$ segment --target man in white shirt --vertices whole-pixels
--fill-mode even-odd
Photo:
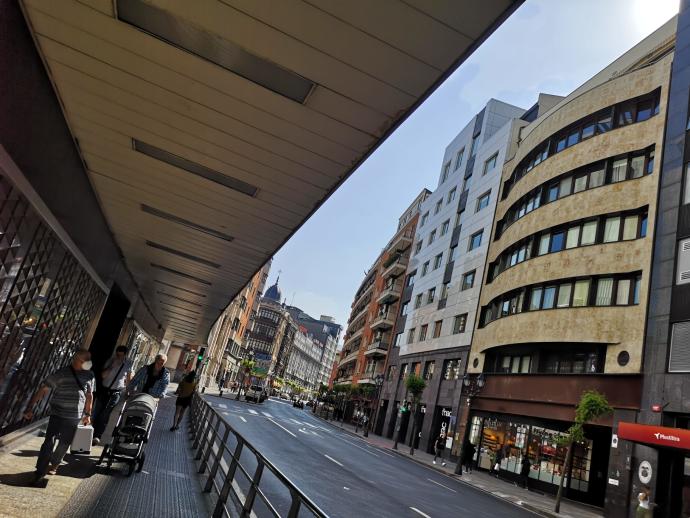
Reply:
[[[127,358],[128,349],[124,346],[117,346],[115,356],[106,363],[105,368],[101,374],[101,385],[97,392],[97,400],[94,427],[94,434],[93,445],[98,445],[101,437],[108,423],[110,415],[113,409],[118,403],[121,397],[122,392],[131,379],[133,365],[131,360]]]

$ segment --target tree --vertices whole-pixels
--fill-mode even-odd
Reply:
[[[240,362],[240,367],[243,374],[242,378],[242,382],[238,388],[237,394],[235,399],[238,400],[240,399],[241,386],[246,384],[249,378],[249,375],[253,372],[256,365],[256,361],[246,358]]]
[[[559,514],[564,482],[564,481],[570,469],[574,447],[574,443],[585,441],[584,425],[589,422],[594,421],[613,412],[605,396],[595,390],[583,391],[575,412],[575,421],[566,434],[559,442],[562,446],[567,444],[567,451],[558,489],[554,511]]]
[[[417,419],[417,408],[423,392],[426,387],[426,384],[423,378],[413,373],[407,377],[405,383],[407,390],[412,395],[412,409],[411,414],[413,421],[412,441],[410,451],[410,455],[414,455],[414,446],[416,437],[418,432],[417,430],[418,426]]]

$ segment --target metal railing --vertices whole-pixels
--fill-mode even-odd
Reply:
[[[230,426],[199,394],[194,394],[190,412],[190,438],[192,442],[192,449],[196,451],[195,460],[200,462],[198,471],[200,475],[208,474],[204,484],[204,492],[215,493],[216,497],[212,517],[285,517],[290,518],[305,517],[328,518],[327,514],[305,495],[277,468],[241,435]]]

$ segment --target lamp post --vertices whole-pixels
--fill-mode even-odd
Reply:
[[[373,415],[372,419],[376,422],[380,403],[379,401],[380,397],[380,392],[384,381],[384,377],[382,374],[378,374],[374,379],[376,388],[375,406]],[[369,428],[369,424],[371,420],[368,417],[364,427],[363,436],[368,438]]]
[[[482,372],[477,376],[472,376],[466,373],[463,377],[463,384],[458,413],[458,427],[462,427],[461,440],[459,445],[460,449],[458,456],[458,461],[454,470],[455,474],[462,475],[462,469],[465,446],[467,439],[470,410],[472,399],[480,393],[484,386],[486,381]],[[466,405],[461,404],[466,396]]]

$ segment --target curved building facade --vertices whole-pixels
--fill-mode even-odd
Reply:
[[[531,457],[531,482],[542,490],[555,492],[563,475],[569,497],[604,506],[608,488],[616,488],[609,464],[616,465],[618,452],[611,448],[614,423],[638,411],[642,384],[642,364],[660,168],[674,37],[668,26],[661,29],[523,129],[514,155],[504,167],[467,371],[470,375],[483,373],[487,383],[472,401],[468,438],[480,447],[479,466],[488,467],[490,450],[504,449],[503,471],[518,475],[523,454]],[[583,392],[594,388],[605,395],[615,412],[587,428],[587,442],[577,445],[573,464],[567,475],[562,472],[565,449],[558,446],[558,437],[573,423],[575,406]]]

